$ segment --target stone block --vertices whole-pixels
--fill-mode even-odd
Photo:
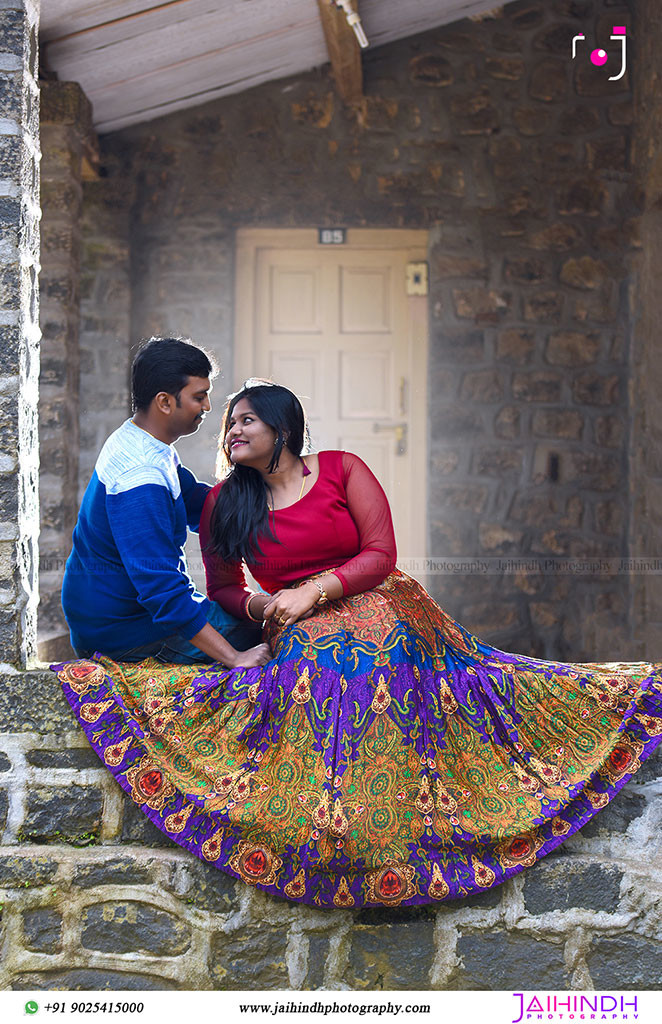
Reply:
[[[494,421],[494,427],[495,435],[500,438],[510,440],[514,439],[520,436],[520,411],[517,407],[511,406],[504,406],[498,413]]]
[[[534,49],[565,57],[571,50],[573,37],[576,33],[576,27],[562,22],[558,22],[546,27],[536,34],[533,40]]]
[[[662,745],[657,747],[653,754],[644,761],[640,770],[636,773],[631,781],[623,790],[628,794],[634,787],[638,787],[652,781],[656,781],[662,779]]]
[[[104,885],[130,885],[147,884],[150,880],[150,873],[149,866],[133,858],[118,856],[96,862],[77,864],[73,878],[73,884],[83,889],[89,889]]]
[[[479,412],[468,408],[464,405],[434,406],[431,410],[431,438],[443,441],[451,440],[456,441],[461,438],[468,438],[484,434],[484,427],[482,418]]]
[[[210,963],[210,981],[215,990],[260,990],[289,988],[289,979],[286,961],[286,953],[288,938],[286,928],[271,926],[259,920],[247,927],[231,933],[218,932],[212,937]]]
[[[7,887],[27,887],[44,885],[52,880],[58,869],[58,862],[48,857],[33,857],[20,853],[13,855],[0,857],[0,885]]]
[[[572,182],[560,188],[557,199],[557,204],[559,213],[566,216],[582,215],[591,216],[598,216],[603,212],[607,196],[606,186],[598,179],[587,175]]]
[[[159,956],[179,956],[190,948],[191,934],[189,926],[173,914],[143,902],[135,901],[108,901],[87,907],[82,914],[81,945],[85,948],[107,953],[141,953]]]
[[[592,321],[599,323],[611,323],[616,320],[619,310],[619,302],[618,291],[614,281],[607,281],[596,291],[582,294],[574,299],[572,316],[575,321],[582,322]]]
[[[646,798],[630,784],[621,790],[617,796],[602,810],[597,813],[580,831],[578,835],[589,838],[599,836],[603,836],[609,833],[624,833],[631,822],[642,815],[646,806]]]
[[[20,201],[15,199],[4,196],[0,198],[0,221],[5,229],[12,227],[18,228],[21,222],[21,208]]]
[[[561,397],[561,390],[562,382],[560,377],[555,373],[544,371],[514,373],[512,384],[513,398],[534,402],[558,402]]]
[[[583,862],[563,856],[552,860],[542,860],[524,875],[524,898],[527,910],[531,914],[537,915],[557,910],[568,910],[576,907],[613,913],[617,911],[620,895],[620,885],[623,873],[614,866]]]
[[[520,133],[525,136],[533,136],[544,135],[549,131],[552,120],[552,116],[551,111],[532,106],[516,108],[513,113],[513,117],[516,125]]]
[[[509,329],[499,332],[496,343],[496,358],[500,360],[518,365],[524,365],[530,362],[535,348],[535,336],[532,330]]]
[[[3,788],[0,791],[0,829],[4,829],[6,824],[9,804],[8,795],[7,791]]]
[[[488,273],[487,263],[481,258],[466,256],[449,252],[445,252],[437,247],[432,255],[430,262],[431,275],[433,279],[458,278],[486,278]]]
[[[576,377],[573,383],[573,398],[578,404],[601,406],[616,405],[619,399],[620,381],[619,375],[610,375],[606,376],[596,373],[587,373]]]
[[[385,919],[377,926],[356,926],[353,931],[346,981],[350,988],[357,990],[425,990],[429,988],[431,971],[434,955],[434,919],[416,919],[392,921]]]
[[[7,755],[4,751],[0,751],[0,773],[6,772],[11,770],[11,761]]]
[[[585,451],[567,453],[562,460],[562,478],[564,482],[581,482],[582,487],[591,490],[602,491],[617,490],[622,479],[622,472],[620,464],[616,456],[597,454]]]
[[[23,913],[23,928],[24,942],[27,949],[37,952],[52,954],[60,952],[62,944],[62,916],[52,908],[46,907],[34,908]]]
[[[492,34],[492,45],[494,49],[503,52],[516,53],[522,51],[522,41],[515,33],[498,31]]]
[[[27,752],[26,757],[27,761],[35,767],[45,769],[79,769],[94,768],[107,770],[92,748],[65,748],[58,750],[32,749]]]
[[[22,285],[20,267],[18,263],[6,263],[4,266],[0,264],[0,306],[7,308],[11,308],[18,309],[21,303]]]
[[[479,540],[482,550],[494,554],[500,554],[515,553],[520,551],[523,534],[521,530],[508,529],[500,524],[481,521],[479,525]]]
[[[627,171],[629,167],[627,141],[625,137],[593,139],[586,142],[586,148],[587,164],[589,168],[604,172],[606,170]]]
[[[461,393],[461,398],[466,401],[473,401],[482,404],[497,401],[503,397],[504,393],[503,381],[499,372],[495,370],[481,370],[465,374],[462,384]]]
[[[454,120],[455,130],[461,135],[490,135],[498,130],[500,125],[500,117],[497,109],[493,104],[492,92],[487,88],[482,88],[477,92],[467,95],[459,95],[451,98],[450,107]]]
[[[523,77],[526,67],[524,61],[518,57],[488,57],[485,63],[485,67],[488,74],[495,79],[510,81],[515,81]]]
[[[600,124],[600,114],[593,107],[587,106],[576,106],[563,111],[559,119],[559,130],[564,136],[581,135],[588,134],[594,131]]]
[[[512,298],[511,294],[503,291],[476,287],[468,289],[453,289],[453,298],[456,315],[460,318],[466,318],[473,319],[477,322],[495,323],[508,312],[511,306]]]
[[[329,938],[327,934],[312,933],[308,935],[309,946],[308,961],[308,968],[303,987],[308,990],[315,990],[323,987],[326,961],[329,951]]]
[[[611,536],[620,537],[622,534],[624,523],[625,511],[621,503],[614,501],[607,501],[603,502],[598,502],[595,507],[595,525],[598,532]]]
[[[601,341],[599,335],[573,331],[564,331],[551,334],[546,345],[545,354],[546,361],[553,365],[568,367],[581,367],[595,362],[600,354]]]
[[[474,332],[463,332],[458,334],[445,332],[438,335],[431,353],[431,362],[439,362],[468,363],[474,364],[484,359],[484,337],[482,332],[476,331]]]
[[[602,97],[612,98],[616,95],[629,92],[631,88],[629,70],[627,70],[621,79],[610,81],[606,68],[594,66],[590,61],[586,60],[581,62],[577,61],[574,76],[575,90],[579,96],[594,99]],[[620,56],[617,63],[612,59],[609,66],[620,67]]]
[[[514,447],[505,446],[501,447],[487,447],[474,452],[470,472],[477,473],[481,476],[498,476],[501,480],[505,477],[519,476],[522,470],[523,460],[523,455],[521,447]]]
[[[541,291],[525,295],[523,301],[523,317],[525,321],[532,321],[539,324],[548,323],[557,323],[561,317],[563,306],[563,296],[560,292],[548,291]]]
[[[458,939],[457,954],[461,961],[461,966],[452,977],[447,985],[448,989],[465,990],[506,990],[523,991],[563,990],[569,987],[570,977],[564,962],[562,945],[520,934],[500,930],[496,931],[463,934]]]
[[[174,841],[161,832],[129,797],[125,795],[122,829],[120,842],[124,844],[137,844],[148,847],[155,847],[176,848]]]
[[[504,892],[502,886],[496,886],[489,889],[474,893],[463,899],[448,900],[443,902],[440,906],[439,912],[442,914],[446,911],[453,911],[467,909],[479,909],[483,910],[494,909],[500,905],[501,899]]]
[[[582,234],[579,228],[571,223],[565,223],[557,222],[533,234],[529,244],[535,249],[563,252],[576,247],[582,241]]]
[[[506,259],[504,263],[504,277],[506,281],[519,284],[537,284],[542,282],[546,279],[547,275],[546,267],[542,260],[535,258],[520,258],[518,259]]]
[[[560,277],[561,281],[573,288],[589,290],[599,288],[605,281],[609,273],[606,263],[589,256],[584,256],[579,258],[573,258],[566,261],[561,268]]]
[[[148,991],[177,990],[180,986],[172,980],[155,975],[152,971],[142,974],[129,971],[117,971],[89,968],[76,968],[68,970],[52,970],[28,972],[12,977],[10,986],[12,990],[27,991],[53,990],[58,991]]]
[[[165,887],[182,899],[189,905],[215,914],[228,912],[238,908],[237,884],[235,879],[210,864],[193,858],[184,863],[180,861],[173,864]]]
[[[658,991],[662,989],[662,942],[656,939],[630,933],[611,937],[604,936],[594,937],[586,958],[587,964],[594,986],[598,990],[616,991],[640,989]]]
[[[450,85],[453,81],[453,72],[451,64],[443,56],[431,53],[418,55],[410,60],[409,67],[410,78],[413,83],[436,87],[442,87]]]
[[[633,102],[629,99],[624,101],[612,104],[608,108],[607,114],[610,124],[619,127],[625,127],[631,125],[634,119],[634,113]]]
[[[84,846],[97,841],[101,826],[102,804],[102,793],[96,786],[68,786],[64,787],[34,787],[28,791],[26,816],[20,831],[21,838],[28,841],[41,843],[60,842]]]
[[[550,103],[554,103],[564,100],[569,94],[569,84],[567,66],[566,62],[550,58],[537,62],[534,67],[529,80],[529,96],[534,99]]]
[[[482,485],[471,484],[463,485],[449,485],[437,488],[435,492],[435,503],[437,507],[456,512],[467,513],[478,515],[483,511],[486,505],[489,493],[488,488]]]
[[[558,410],[547,409],[535,411],[532,422],[532,431],[535,436],[542,437],[555,437],[567,439],[580,439],[583,433],[584,419],[581,413],[571,410]]]
[[[522,159],[522,142],[515,136],[497,134],[490,142],[489,153],[492,173],[497,180],[502,181],[512,180],[517,182],[521,181]],[[517,201],[517,207],[513,210],[513,201],[508,202],[507,209],[512,213],[523,212],[530,209],[531,197],[529,190],[523,190],[525,202]]]
[[[51,733],[61,734],[77,727],[77,722],[54,675],[50,672],[30,671],[0,675],[0,732],[19,732],[30,731],[44,734]]]

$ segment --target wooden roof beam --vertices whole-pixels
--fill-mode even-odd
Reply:
[[[345,12],[337,6],[333,0],[317,0],[328,52],[337,89],[344,103],[354,103],[363,98],[363,79],[360,47],[352,27],[348,24]],[[354,9],[357,10],[359,0],[354,0]]]

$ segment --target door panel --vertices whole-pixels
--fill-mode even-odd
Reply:
[[[316,232],[301,230],[239,232],[236,365],[238,382],[250,376],[266,376],[291,388],[300,396],[308,412],[314,449],[335,448],[351,451],[363,458],[380,480],[391,502],[400,557],[422,557],[425,552],[425,371],[427,357],[422,300],[406,296],[406,269],[408,261],[425,259],[425,232],[349,231],[347,246],[318,246]],[[408,394],[418,395],[413,414],[408,407]]]

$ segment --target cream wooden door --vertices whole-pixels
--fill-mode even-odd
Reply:
[[[265,376],[296,391],[308,411],[314,450],[337,448],[356,453],[365,460],[382,483],[392,505],[400,560],[418,576],[414,561],[425,555],[426,469],[426,298],[406,295],[407,263],[425,259],[426,233],[405,231],[349,231],[346,246],[318,246],[316,230],[290,231],[244,231],[239,235],[236,355],[236,386],[249,376]]]

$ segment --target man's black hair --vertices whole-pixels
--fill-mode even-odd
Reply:
[[[208,378],[215,374],[216,368],[206,352],[194,345],[190,339],[176,338],[153,337],[142,343],[133,361],[132,368],[132,399],[134,411],[147,411],[152,400],[158,393],[163,392],[174,395],[178,406],[180,393],[191,377]]]

